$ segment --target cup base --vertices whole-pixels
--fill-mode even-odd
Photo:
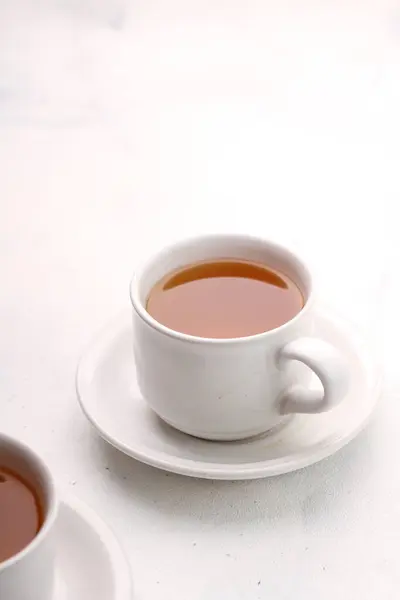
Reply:
[[[233,442],[249,440],[270,435],[270,434],[275,433],[286,426],[292,419],[294,415],[290,414],[279,418],[279,419],[272,427],[253,430],[240,433],[211,433],[196,431],[189,429],[184,429],[173,422],[160,416],[156,413],[161,420],[171,427],[189,436],[203,440],[218,442]]]

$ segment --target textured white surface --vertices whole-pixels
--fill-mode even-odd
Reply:
[[[97,509],[117,533],[130,556],[138,598],[145,600],[200,600],[307,599],[311,600],[398,599],[398,547],[400,539],[399,410],[397,339],[400,330],[395,207],[399,195],[400,7],[394,0],[248,0],[101,0],[2,0],[0,10],[0,428],[27,441],[47,458],[60,482]],[[128,284],[133,266],[153,247],[185,233],[234,229],[275,237],[309,254],[321,279],[321,291],[347,315],[359,320],[384,353],[387,381],[383,401],[374,422],[360,438],[334,457],[298,473],[262,482],[212,483],[168,475],[135,462],[108,447],[92,431],[77,406],[74,388],[75,363],[94,331],[128,303]]]

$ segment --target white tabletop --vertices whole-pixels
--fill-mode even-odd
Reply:
[[[131,559],[137,597],[143,600],[270,600],[398,599],[399,593],[398,549],[400,541],[399,397],[396,334],[399,329],[396,237],[395,204],[399,194],[400,124],[400,10],[395,0],[167,0],[42,0],[2,0],[0,12],[0,429],[24,439],[47,458],[61,485],[94,507],[114,529]],[[231,230],[258,233],[290,242],[309,255],[321,278],[321,289],[350,318],[358,319],[371,342],[382,351],[387,379],[380,408],[368,430],[338,455],[304,471],[264,481],[227,483],[193,480],[150,469],[113,450],[98,438],[77,408],[73,378],[80,353],[97,329],[128,304],[128,284],[134,265],[154,247],[188,233]]]

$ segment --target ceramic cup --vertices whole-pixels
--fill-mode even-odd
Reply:
[[[53,478],[47,467],[39,457],[30,449],[18,441],[0,433],[0,465],[9,469],[18,474],[34,488],[38,494],[44,513],[44,522],[39,532],[30,544],[15,555],[0,564],[0,600],[53,600],[54,578],[54,559],[53,536],[58,509],[58,505]]]
[[[265,240],[241,235],[211,235],[184,241],[167,248],[151,258],[134,276],[131,285],[131,299],[133,307],[133,341],[138,383],[143,397],[159,417],[172,426],[190,435],[211,440],[239,440],[262,433],[283,423],[291,413],[318,413],[330,410],[342,400],[348,387],[349,371],[338,349],[319,339],[314,329],[313,307],[315,294],[312,277],[308,268],[298,257],[287,249]],[[158,322],[146,311],[146,300],[152,287],[165,275],[177,268],[199,261],[222,258],[245,259],[263,263],[288,275],[300,288],[306,301],[303,309],[292,319],[276,329],[248,337],[227,339],[215,339],[196,337],[172,330]],[[321,382],[320,390],[310,387],[313,372]]]

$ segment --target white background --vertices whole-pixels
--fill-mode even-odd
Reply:
[[[399,388],[397,339],[400,330],[396,206],[399,197],[400,121],[400,3],[385,0],[1,0],[0,15],[0,429],[24,439],[47,458],[61,485],[95,507],[117,533],[131,560],[137,597],[142,600],[270,600],[397,599],[399,594],[400,502]],[[128,304],[128,284],[134,265],[156,246],[189,233],[234,230],[260,234],[290,243],[307,255],[317,272],[323,297],[362,327],[385,361],[386,387],[376,418],[366,432],[338,455],[304,471],[270,480],[238,483],[200,482],[160,472],[126,458],[98,439],[80,413],[75,397],[74,376],[78,357],[96,330]]]

